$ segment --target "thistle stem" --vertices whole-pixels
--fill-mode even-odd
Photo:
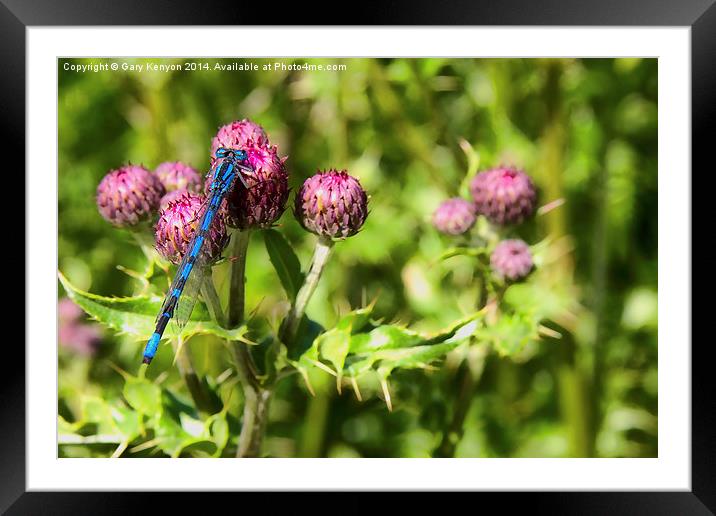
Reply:
[[[272,392],[261,385],[257,378],[255,365],[245,343],[238,341],[229,341],[230,346],[244,395],[244,405],[242,426],[236,456],[240,457],[258,457],[267,421],[269,403]],[[245,304],[245,272],[247,253],[250,236],[249,231],[236,231],[232,236],[231,252],[233,259],[231,270],[227,324],[229,328],[235,328],[244,322]]]
[[[245,309],[245,269],[250,233],[249,231],[235,231],[232,236],[231,250],[232,260],[229,297],[228,316],[228,328],[234,328],[243,322]]]
[[[482,375],[482,367],[484,363],[484,355],[481,364],[475,372],[468,361],[464,366],[460,380],[460,391],[454,403],[452,419],[448,428],[442,438],[441,442],[436,451],[436,457],[450,458],[454,456],[457,447],[464,433],[464,424],[472,402],[477,385]],[[476,307],[479,311],[487,305],[487,274],[482,268],[478,268],[479,293]]]
[[[298,293],[295,301],[286,319],[282,333],[282,339],[289,343],[293,342],[309,301],[316,288],[323,270],[330,256],[333,245],[333,241],[328,238],[319,237],[315,247],[314,252],[309,270],[305,280]]]

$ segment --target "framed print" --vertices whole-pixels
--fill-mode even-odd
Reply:
[[[148,496],[126,499],[127,491],[529,491],[518,498],[540,512],[707,514],[715,507],[709,363],[691,339],[691,172],[713,135],[716,8],[703,1],[668,8],[658,2],[597,7],[586,2],[548,3],[538,12],[510,1],[497,9],[460,3],[434,13],[436,27],[424,26],[430,10],[417,7],[396,15],[397,3],[356,12],[355,22],[387,26],[244,26],[229,12],[216,28],[208,6],[110,6],[48,5],[42,10],[8,2],[2,12],[6,143],[26,171],[26,349],[7,346],[17,367],[5,377],[2,508],[21,515],[56,505],[61,512],[99,513],[108,499],[117,510],[137,508]],[[115,492],[87,496],[63,491]]]

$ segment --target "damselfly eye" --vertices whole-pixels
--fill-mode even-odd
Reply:
[[[242,161],[246,159],[247,157],[247,155],[245,151],[240,150],[235,152],[235,156],[238,160]]]
[[[230,150],[222,147],[220,148],[218,148],[216,152],[216,157],[218,158],[222,158],[226,157],[229,154]]]

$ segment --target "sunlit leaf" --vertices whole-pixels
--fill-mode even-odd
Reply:
[[[161,411],[161,388],[145,379],[130,377],[126,379],[123,390],[123,394],[128,403],[139,412],[150,415],[157,413]]]
[[[144,295],[121,298],[100,296],[77,289],[59,272],[59,279],[71,299],[86,312],[96,320],[119,333],[133,336],[139,339],[145,339],[154,332],[156,317],[164,300],[160,297]],[[242,340],[247,330],[245,326],[229,330],[221,327],[210,319],[208,312],[203,305],[197,304],[187,325],[180,333],[185,336],[197,334],[211,334],[221,338],[232,340]],[[177,329],[168,324],[164,334],[165,338],[177,338]]]
[[[311,346],[293,365],[301,370],[312,367],[325,368],[324,361],[331,365],[337,377],[339,387],[342,375],[351,378],[354,390],[358,387],[355,380],[371,370],[377,372],[384,381],[396,369],[428,368],[431,363],[442,358],[449,352],[474,334],[482,318],[481,311],[457,321],[435,334],[422,334],[401,326],[386,324],[375,327],[367,326],[363,332],[350,332],[347,321],[358,321],[361,317],[367,323],[365,308],[361,311],[355,311],[341,319],[338,327],[327,331],[316,338]]]
[[[479,337],[492,342],[495,348],[501,355],[505,356],[514,355],[518,353],[531,341],[538,339],[539,326],[537,320],[518,314],[503,314],[496,323],[479,331]]]

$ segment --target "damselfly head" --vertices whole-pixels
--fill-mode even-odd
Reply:
[[[217,149],[216,154],[216,159],[229,158],[233,158],[239,161],[245,161],[247,158],[247,154],[244,150],[230,149],[221,147]]]
[[[232,150],[222,147],[221,147],[217,149],[216,154],[216,158],[224,158],[228,156],[229,154],[233,152]]]

